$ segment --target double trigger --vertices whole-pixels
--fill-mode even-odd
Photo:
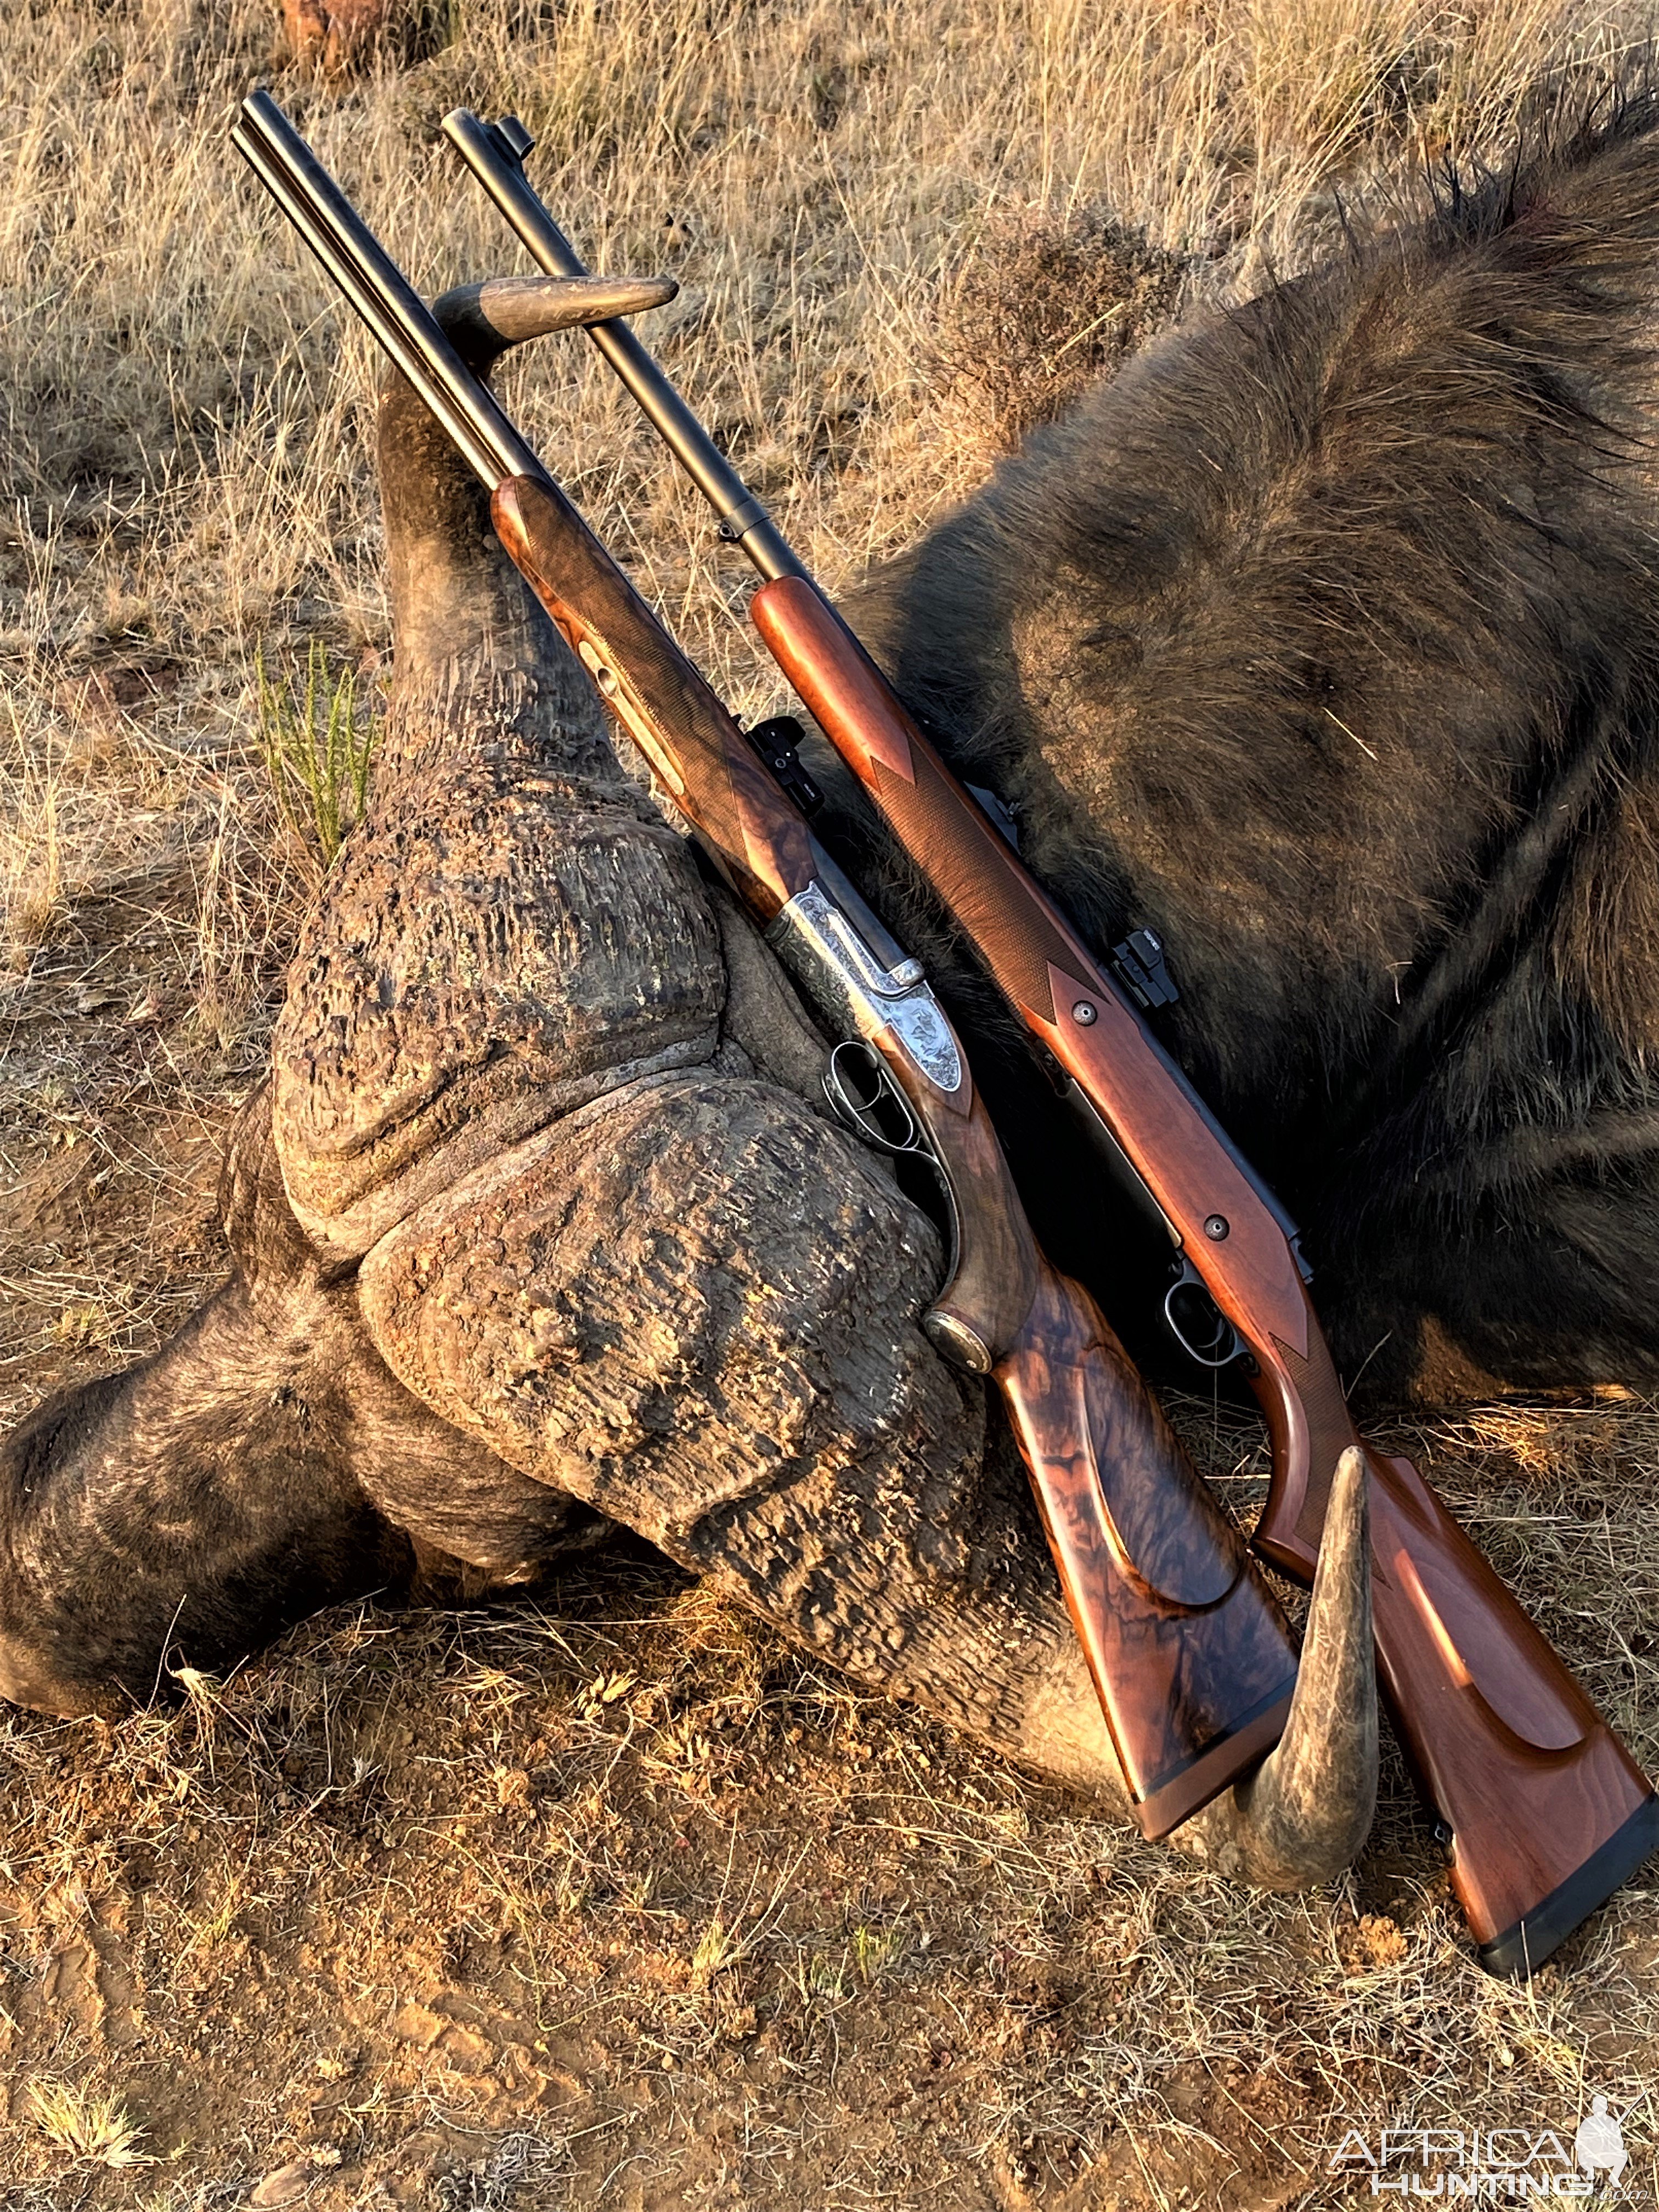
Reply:
[[[834,1046],[822,1082],[825,1097],[836,1115],[851,1132],[870,1146],[893,1157],[918,1157],[932,1164],[933,1158],[912,1109],[880,1055],[862,1040],[845,1040]]]

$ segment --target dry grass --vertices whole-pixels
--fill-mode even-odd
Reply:
[[[26,2105],[27,2118],[52,2147],[76,2162],[88,2161],[118,2169],[150,2162],[138,2147],[143,2132],[134,2125],[117,2096],[94,2094],[70,2082],[40,2079],[31,2084]]]
[[[390,2207],[1327,2204],[1343,2194],[1322,2166],[1346,2125],[1570,2126],[1595,2090],[1625,2114],[1642,2187],[1654,2189],[1656,1899],[1632,1887],[1526,1992],[1474,1971],[1412,1798],[1392,1771],[1374,1844],[1347,1881],[1312,1899],[1249,1899],[832,1679],[664,1570],[619,1565],[537,1617],[324,1620],[223,1686],[194,1677],[180,1709],[104,1726],[0,1723],[0,2204],[9,2212],[202,2212],[240,2202]],[[270,67],[275,9],[245,0],[16,0],[0,27],[0,111],[9,188],[0,210],[0,441],[9,499],[0,532],[0,1413],[153,1346],[214,1270],[210,1200],[218,1132],[258,1068],[307,859],[285,836],[258,744],[256,662],[374,672],[389,641],[368,448],[369,355],[225,144],[234,100]],[[434,133],[455,101],[522,112],[541,139],[537,177],[597,266],[672,271],[684,290],[653,328],[664,356],[834,586],[905,542],[987,467],[1008,412],[938,364],[994,349],[1018,398],[1097,342],[1111,299],[1024,322],[1009,241],[1144,237],[1151,266],[1220,296],[1317,251],[1344,192],[1388,188],[1423,157],[1500,153],[1539,72],[1579,59],[1604,69],[1652,26],[1646,11],[1394,0],[1106,0],[847,5],[453,0],[454,40],[427,63],[349,88],[276,88],[391,244],[428,289],[518,262]],[[1659,1540],[1651,1531],[1659,1411],[1611,1396],[1467,1415],[1409,1437],[1650,1766],[1659,1765]],[[586,348],[571,339],[514,372],[525,423],[742,712],[776,697],[737,619],[739,578]],[[1254,1436],[1187,1408],[1195,1445],[1244,1501],[1259,1477]]]
[[[1127,228],[1103,209],[1088,204],[1058,216],[1025,210],[988,224],[976,258],[955,287],[949,320],[929,367],[944,396],[958,404],[964,428],[983,452],[1011,453],[1039,423],[1052,418],[1176,317],[1187,290],[1201,275],[1194,260],[1150,245],[1145,235]]]

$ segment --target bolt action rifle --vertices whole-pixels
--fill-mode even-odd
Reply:
[[[890,1152],[921,1153],[939,1170],[953,1227],[951,1265],[922,1326],[945,1357],[996,1383],[1028,1466],[1051,1550],[1142,1832],[1162,1837],[1259,1763],[1284,1730],[1297,1670],[1291,1631],[1237,1530],[1216,1506],[1090,1295],[1051,1267],[1038,1249],[959,1042],[914,959],[908,958],[819,843],[763,750],[744,734],[636,593],[276,104],[258,92],[246,101],[233,139],[287,216],[491,492],[499,535],[721,875],[746,905],[837,1036],[825,1086],[847,1120]],[[477,305],[511,313],[512,283],[483,286]],[[799,769],[773,750],[776,770],[799,787]]]
[[[1179,1257],[1179,1276],[1165,1310],[1180,1335],[1182,1297],[1197,1280],[1214,1306],[1224,1346],[1236,1346],[1268,1422],[1273,1480],[1254,1542],[1273,1565],[1304,1581],[1313,1572],[1334,1476],[1344,1452],[1358,1446],[1370,1468],[1375,1627],[1380,1679],[1419,1781],[1449,1832],[1453,1881],[1488,1970],[1526,1976],[1659,1844],[1659,1799],[1559,1659],[1407,1460],[1386,1455],[1359,1439],[1311,1303],[1293,1226],[1146,1024],[1139,1009],[1024,866],[988,812],[953,775],[875,665],[625,321],[596,324],[589,335],[763,579],[750,605],[757,627],[782,672],[969,938],[1012,1011],[1053,1065],[1115,1170],[1125,1161],[1161,1214]],[[444,131],[544,272],[569,278],[586,272],[523,173],[533,142],[514,118],[493,126],[459,109],[446,118]]]

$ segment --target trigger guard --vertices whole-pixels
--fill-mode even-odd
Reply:
[[[1165,1293],[1163,1308],[1166,1323],[1181,1348],[1198,1364],[1213,1370],[1224,1369],[1238,1358],[1245,1348],[1237,1331],[1215,1305],[1199,1273],[1188,1260],[1183,1260],[1179,1272]],[[1206,1351],[1196,1346],[1178,1318],[1175,1302],[1180,1293],[1195,1289],[1209,1300],[1217,1322],[1224,1334],[1218,1340],[1223,1347],[1218,1351]]]
[[[931,1157],[922,1141],[920,1125],[907,1099],[873,1048],[860,1040],[844,1040],[833,1048],[821,1083],[826,1099],[845,1127],[869,1146],[892,1157]],[[867,1102],[858,1100],[847,1087],[838,1065],[843,1054],[857,1054],[873,1076],[873,1094]],[[905,1133],[902,1139],[889,1138],[874,1118],[874,1109],[885,1102],[896,1106],[903,1116]]]

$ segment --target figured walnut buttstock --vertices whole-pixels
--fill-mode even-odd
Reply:
[[[1148,1838],[1164,1836],[1231,1784],[1269,1750],[1283,1731],[1296,1675],[1296,1653],[1285,1618],[1253,1569],[1243,1537],[1218,1510],[1097,1305],[1082,1286],[1055,1272],[1038,1250],[988,1117],[965,1072],[958,1094],[940,1094],[913,1065],[896,1054],[889,1061],[944,1169],[957,1218],[957,1265],[923,1322],[941,1348],[992,1374],[1025,1462],[1060,1583],[1122,1768],[1138,1824]]]
[[[1356,1435],[1324,1339],[1310,1326],[1305,1358],[1273,1339],[1255,1381],[1273,1438],[1275,1465],[1285,1468],[1255,1534],[1256,1547],[1277,1565],[1304,1577],[1310,1571],[1334,1469],[1344,1449],[1360,1443],[1370,1468],[1373,1608],[1380,1680],[1411,1764],[1450,1833],[1451,1879],[1487,1967],[1493,1972],[1528,1974],[1659,1844],[1659,1806],[1640,1771],[1538,1629],[1407,1459],[1384,1455]]]
[[[1250,1347],[1273,1446],[1273,1486],[1255,1541],[1267,1558],[1305,1581],[1312,1576],[1332,1480],[1343,1449],[1359,1441],[1282,1224],[1195,1096],[1042,889],[958,785],[872,662],[811,582],[787,575],[762,588],[752,604],[757,627],[780,665],[980,951],[1015,1012],[1078,1085],[1146,1184],[1221,1309]],[[1659,1800],[1554,1652],[1409,1464],[1366,1449],[1372,1480],[1374,1613],[1380,1677],[1421,1784],[1451,1832],[1454,1881],[1489,1968],[1528,1972],[1659,1844]]]
[[[994,1370],[1024,1457],[1069,1608],[1122,1762],[1142,1832],[1151,1838],[1170,1832],[1268,1750],[1283,1732],[1295,1679],[1295,1653],[1283,1618],[1255,1580],[1241,1537],[1216,1508],[1089,1293],[1042,1262],[1035,1301],[1018,1340]]]
[[[1372,1473],[1373,1596],[1380,1675],[1409,1755],[1451,1830],[1451,1879],[1489,1971],[1526,1976],[1659,1844],[1659,1804],[1636,1765],[1543,1638],[1407,1461],[1367,1452]]]

